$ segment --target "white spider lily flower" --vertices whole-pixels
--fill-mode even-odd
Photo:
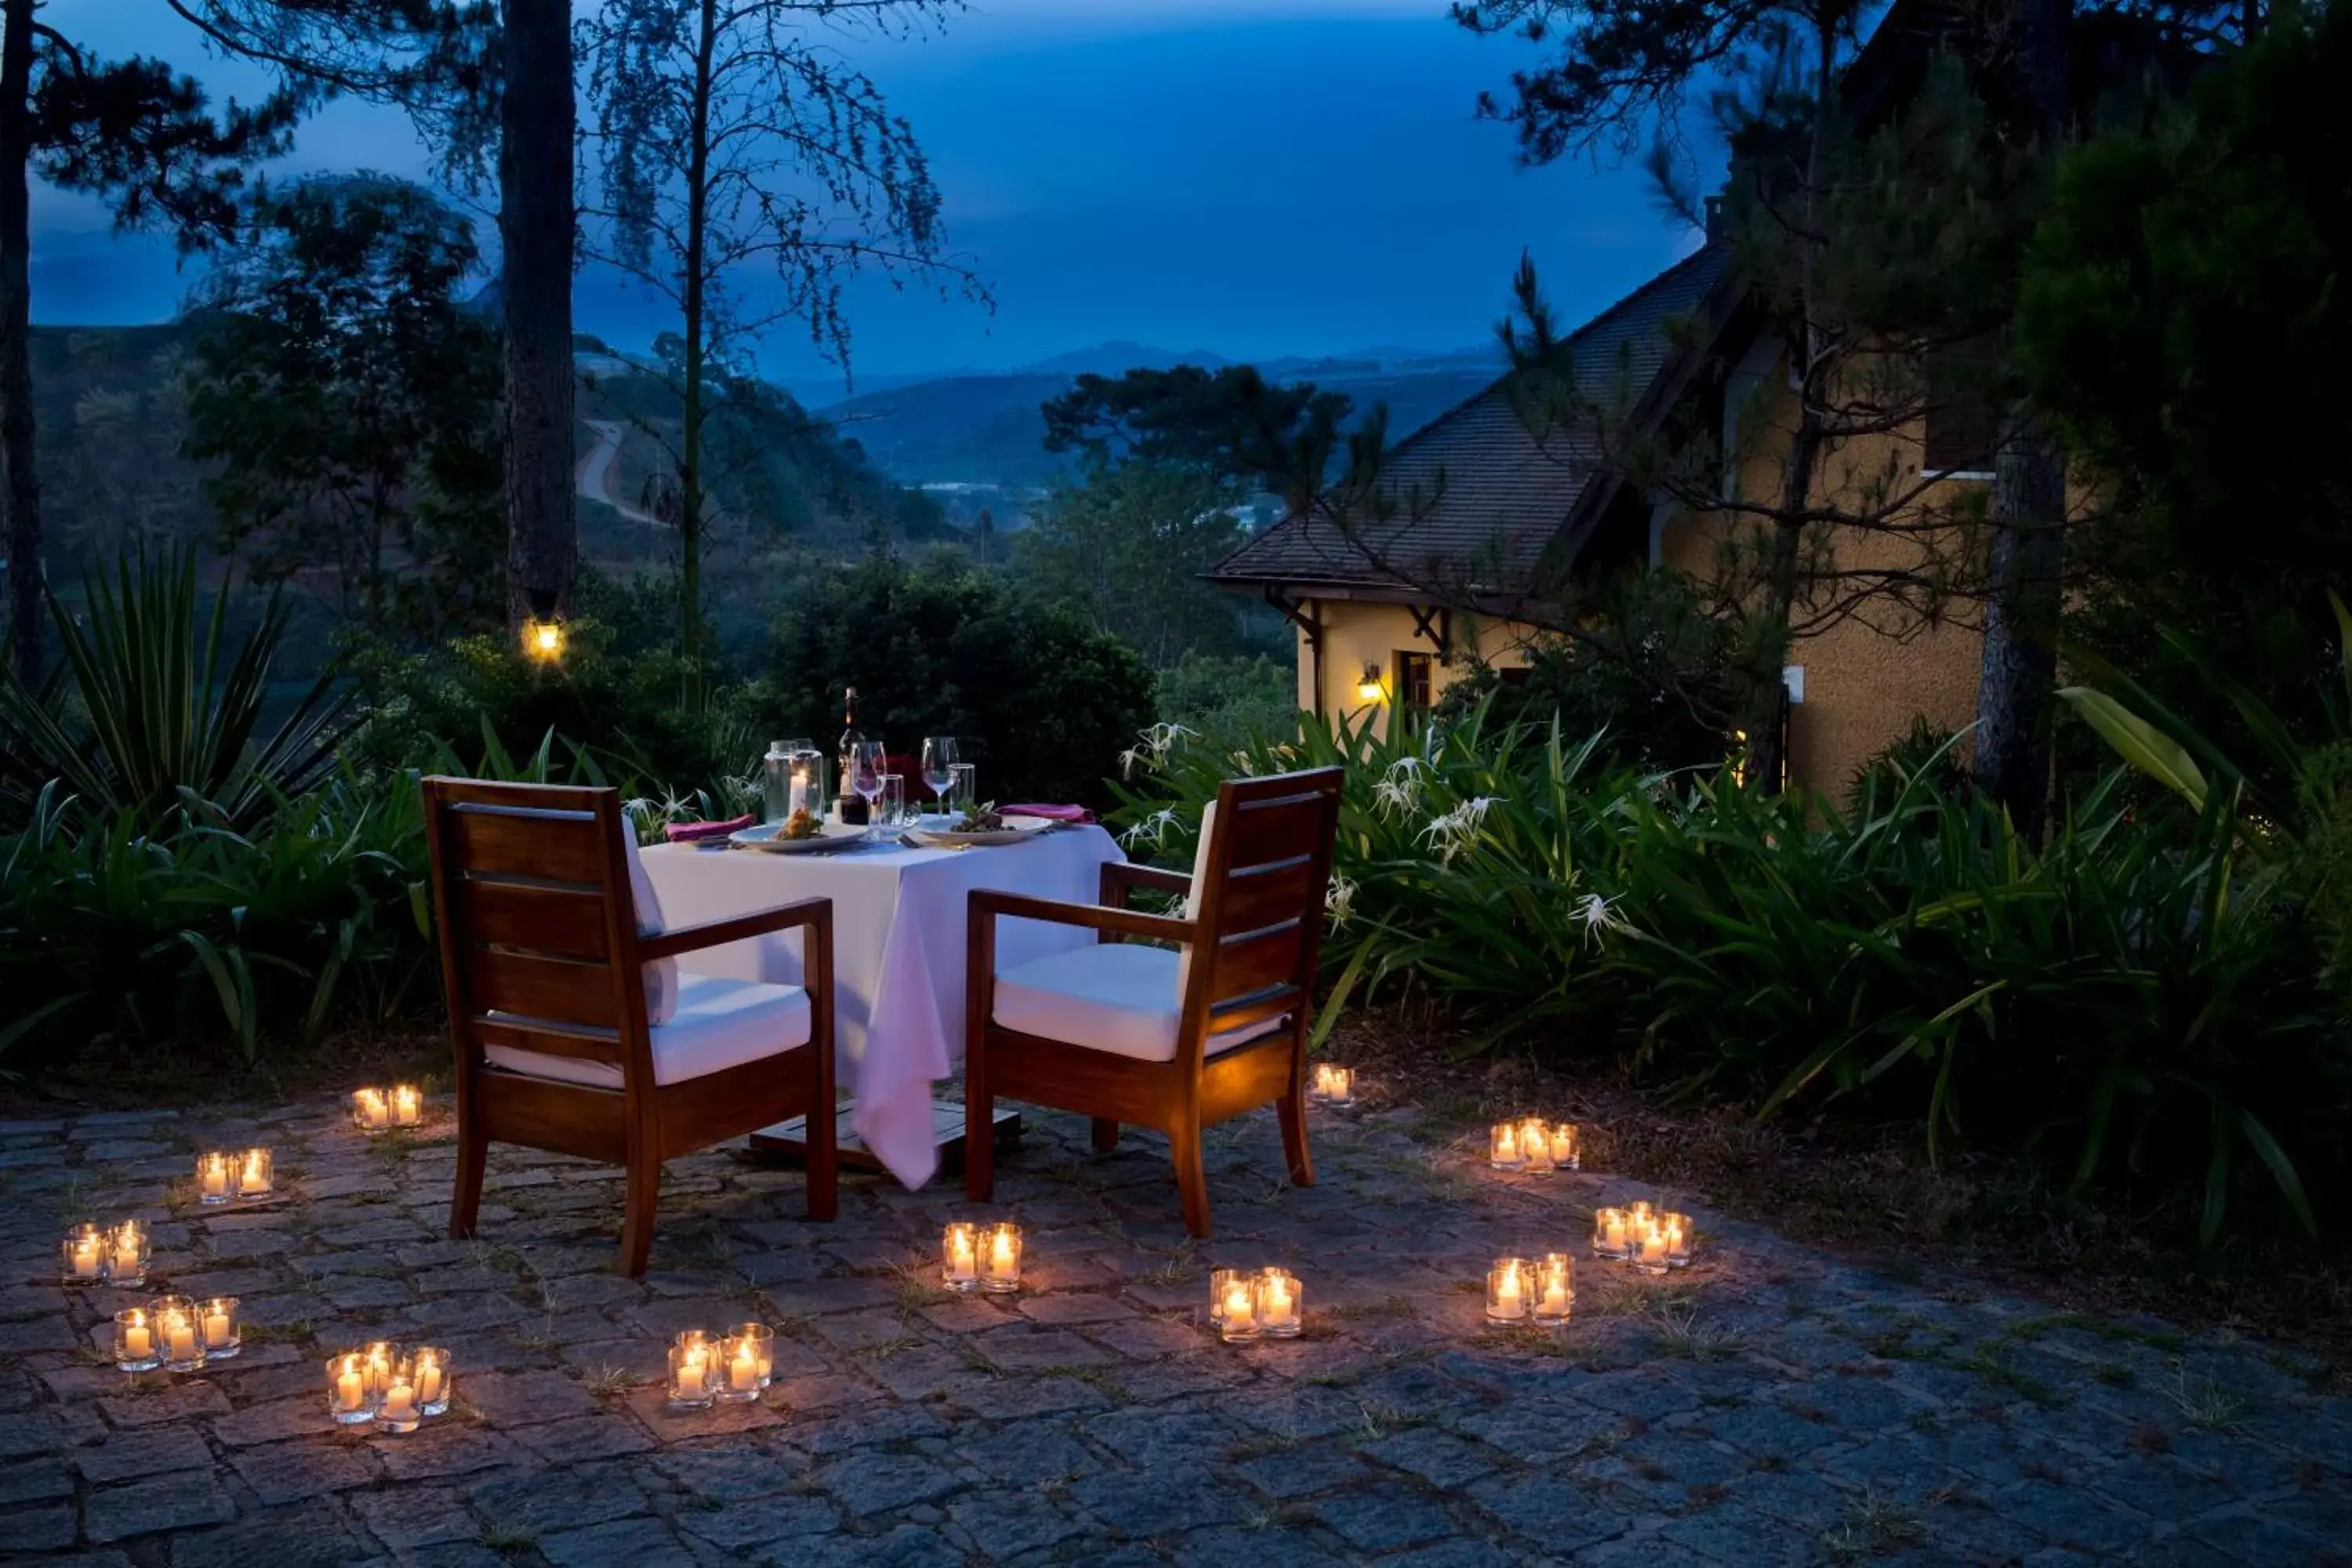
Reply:
[[[1121,752],[1119,757],[1123,777],[1130,777],[1136,763],[1147,762],[1154,772],[1159,769],[1180,739],[1196,737],[1197,731],[1176,722],[1160,722],[1138,732],[1138,743]]]
[[[1255,772],[1254,762],[1249,752],[1239,749],[1231,753],[1233,763],[1243,776],[1254,776]]]
[[[1352,903],[1358,889],[1357,882],[1340,874],[1334,874],[1328,886],[1325,903],[1328,921],[1334,929],[1340,929],[1347,926],[1352,915]]]
[[[1156,847],[1163,846],[1169,830],[1181,825],[1180,816],[1173,807],[1160,810],[1139,820],[1118,837],[1121,845],[1130,847],[1148,842]]]
[[[1630,931],[1632,924],[1615,912],[1616,900],[1604,898],[1597,893],[1587,893],[1577,902],[1571,912],[1571,918],[1581,923],[1588,938],[1596,939],[1605,932]]]
[[[1394,760],[1375,783],[1373,790],[1376,806],[1384,817],[1410,814],[1418,804],[1427,769],[1426,760],[1417,755],[1409,754]]]
[[[1420,838],[1439,852],[1442,860],[1448,863],[1476,842],[1486,813],[1499,797],[1476,796],[1462,803],[1453,810],[1432,818],[1423,829]]]

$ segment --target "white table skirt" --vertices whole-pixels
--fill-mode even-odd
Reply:
[[[985,888],[1092,905],[1098,898],[1100,866],[1125,858],[1109,835],[1097,826],[1066,827],[1018,845],[957,851],[876,847],[822,854],[788,855],[679,845],[649,847],[642,857],[669,930],[757,911],[811,896],[834,900],[837,1061],[841,1082],[856,1097],[852,1123],[866,1146],[907,1186],[920,1186],[937,1171],[930,1085],[955,1073],[962,1055],[969,891]],[[788,984],[803,983],[800,935],[785,932],[683,955],[680,967],[696,973]],[[1000,922],[998,958],[1001,969],[1086,944],[1095,936],[1079,928],[1010,920]]]

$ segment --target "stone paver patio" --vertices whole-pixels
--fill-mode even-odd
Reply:
[[[1086,1152],[1083,1122],[1029,1112],[1029,1138],[1003,1165],[999,1205],[1028,1227],[1030,1287],[1014,1299],[948,1298],[931,1287],[940,1225],[974,1215],[953,1183],[912,1194],[874,1178],[845,1178],[838,1222],[803,1223],[800,1175],[721,1152],[672,1164],[652,1272],[641,1285],[612,1275],[619,1173],[517,1150],[495,1152],[480,1242],[441,1239],[454,1153],[443,1127],[368,1142],[331,1106],[310,1104],[234,1121],[142,1113],[1,1124],[0,1551],[40,1561],[185,1565],[604,1563],[2318,1563],[2352,1542],[2352,1409],[2297,1359],[2225,1336],[2078,1319],[1951,1280],[1896,1281],[1704,1215],[1700,1266],[1660,1283],[1580,1258],[1579,1321],[1560,1338],[1486,1330],[1476,1282],[1493,1256],[1583,1246],[1592,1205],[1652,1194],[1599,1174],[1500,1178],[1465,1151],[1419,1141],[1412,1112],[1315,1115],[1320,1186],[1286,1187],[1270,1113],[1211,1134],[1217,1240],[1188,1246],[1160,1142],[1131,1131],[1111,1157]],[[154,1222],[157,1277],[185,1295],[237,1294],[249,1328],[243,1357],[190,1375],[120,1373],[99,1352],[111,1311],[155,1294],[60,1289],[53,1252],[68,1224],[139,1215]],[[449,1346],[461,1403],[413,1436],[338,1434],[324,1415],[322,1356],[375,1337]],[[754,1317],[777,1325],[777,1384],[762,1405],[672,1415],[656,1385],[669,1334]],[[1286,1262],[1306,1281],[1309,1328],[1299,1341],[1228,1348],[1202,1326],[1207,1266]],[[271,1144],[285,1197],[252,1210],[198,1211],[187,1189],[193,1151]]]

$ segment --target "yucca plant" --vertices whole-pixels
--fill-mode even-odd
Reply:
[[[260,733],[271,665],[285,637],[288,611],[281,595],[270,593],[257,624],[229,648],[226,593],[215,594],[208,617],[200,612],[195,551],[178,547],[153,560],[143,550],[120,557],[111,579],[101,571],[87,578],[79,616],[51,589],[46,600],[66,657],[58,672],[37,691],[10,673],[0,679],[0,782],[19,821],[43,786],[58,779],[88,813],[152,824],[185,805],[233,830],[249,829],[271,809],[273,798],[303,794],[327,774],[352,716],[329,671],[314,680],[272,732]]]

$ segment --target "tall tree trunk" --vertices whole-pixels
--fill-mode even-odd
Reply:
[[[686,664],[685,704],[689,711],[700,709],[706,685],[702,669],[703,624],[700,597],[701,534],[704,515],[701,458],[706,323],[710,130],[709,121],[718,16],[718,0],[701,0],[699,37],[693,89],[688,175],[688,216],[684,266],[684,376],[680,464],[681,496],[679,511],[681,649]]]
[[[42,534],[30,367],[29,302],[28,163],[31,151],[29,105],[35,0],[6,0],[0,4],[0,505],[5,508],[12,662],[27,685],[38,682],[42,663]]]
[[[504,0],[499,225],[503,253],[503,358],[505,390],[505,485],[509,523],[508,595],[510,622],[519,626],[539,598],[562,615],[571,609],[577,559],[572,291],[575,239],[573,87],[568,0]]]
[[[1980,786],[2004,805],[2020,830],[2032,837],[2041,833],[2049,792],[2059,623],[2062,610],[2065,479],[2063,454],[2030,405],[2021,401],[2003,417],[1991,504],[1988,589],[1975,737],[1974,773]],[[2022,0],[2014,19],[2016,54],[2032,105],[2033,134],[2044,159],[2054,161],[2066,131],[2068,59],[2074,0]]]

